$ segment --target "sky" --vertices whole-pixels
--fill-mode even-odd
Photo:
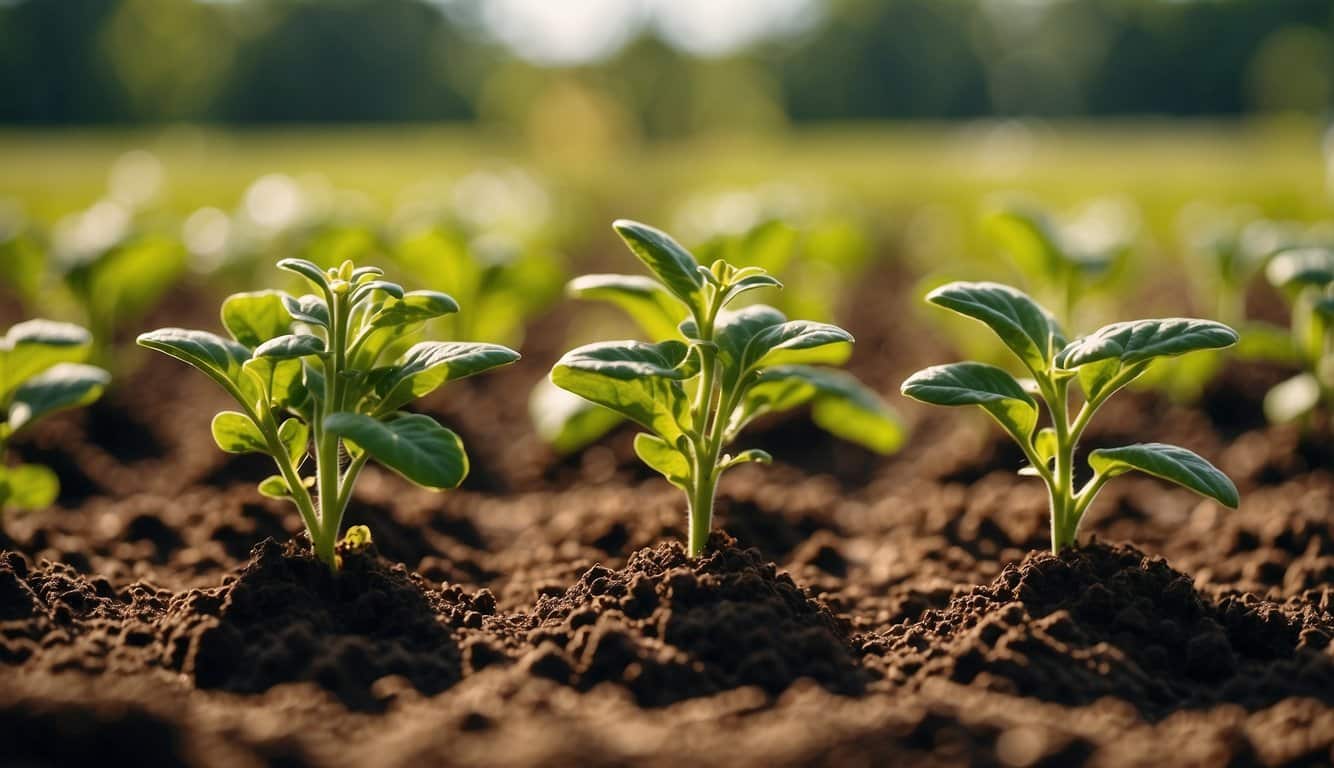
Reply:
[[[481,20],[485,29],[519,56],[543,65],[573,65],[602,59],[614,53],[648,24],[673,46],[701,56],[723,56],[759,40],[790,35],[807,28],[819,18],[820,2],[814,0],[490,0],[481,5]]]

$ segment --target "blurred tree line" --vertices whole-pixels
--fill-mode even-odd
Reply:
[[[646,31],[606,61],[554,69],[528,64],[484,35],[467,8],[480,0],[0,0],[0,122],[11,124],[123,123],[186,120],[232,123],[476,120],[498,124],[549,125],[553,131],[594,124],[611,133],[669,136],[722,127],[759,127],[805,121],[989,116],[1224,115],[1283,110],[1324,113],[1334,90],[1334,0],[827,0],[818,22],[794,38],[763,42],[724,57],[691,58]]]

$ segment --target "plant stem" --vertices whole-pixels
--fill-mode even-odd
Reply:
[[[324,375],[325,394],[323,408],[318,407],[315,420],[318,497],[319,501],[319,529],[311,532],[316,556],[332,569],[336,568],[335,546],[341,521],[340,496],[339,441],[337,435],[324,429],[323,418],[327,413],[338,412],[341,393],[341,373],[343,369],[344,341],[347,310],[344,293],[333,293],[330,305],[330,319],[329,346]]]
[[[717,352],[713,337],[714,323],[718,308],[718,297],[710,297],[705,314],[696,318],[701,344],[697,347],[701,365],[700,384],[692,405],[694,453],[692,479],[693,489],[688,498],[689,531],[688,538],[688,553],[691,558],[696,558],[703,554],[712,528],[713,506],[717,480],[717,466],[721,441],[712,439],[714,428],[721,419],[714,411],[715,394],[718,363]]]
[[[1063,548],[1074,545],[1075,523],[1071,501],[1073,493],[1073,458],[1074,444],[1068,410],[1068,380],[1052,381],[1049,386],[1044,387],[1057,439],[1053,481],[1049,484],[1053,554],[1058,554]]]

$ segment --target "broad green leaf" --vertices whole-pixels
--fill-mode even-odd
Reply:
[[[768,274],[760,274],[746,277],[733,283],[726,294],[725,303],[729,302],[742,294],[752,290],[763,288],[771,288],[782,289],[783,285],[779,280]]]
[[[297,333],[284,335],[268,340],[257,347],[252,355],[257,358],[267,358],[277,360],[291,360],[313,355],[323,355],[326,351],[326,346],[324,340],[318,336],[308,333]]]
[[[635,436],[634,449],[638,457],[652,469],[658,472],[675,485],[684,489],[688,486],[690,471],[689,461],[683,454],[657,436],[641,432]]]
[[[690,253],[664,232],[638,222],[622,219],[614,222],[613,227],[634,253],[654,274],[671,293],[691,307],[696,306],[703,283],[703,279],[698,272],[698,263]]]
[[[1009,373],[995,366],[972,362],[961,362],[927,368],[912,375],[902,385],[902,392],[905,396],[930,404],[948,406],[975,405],[982,407],[1017,440],[1028,441],[1037,423],[1038,411],[1036,402]]]
[[[1087,400],[1099,403],[1140,375],[1148,368],[1149,362],[1144,361],[1124,368],[1118,359],[1110,358],[1080,366],[1077,370],[1077,377]]]
[[[205,373],[230,392],[239,393],[242,364],[250,358],[250,351],[239,343],[202,331],[173,328],[165,328],[142,334],[136,339],[139,345],[162,352],[186,363]]]
[[[1281,382],[1267,392],[1263,401],[1263,410],[1269,422],[1277,424],[1295,421],[1309,413],[1319,404],[1321,391],[1318,379],[1310,372],[1303,372]]]
[[[605,301],[624,310],[652,341],[661,341],[676,338],[678,324],[687,311],[680,301],[653,279],[637,275],[594,274],[582,276],[571,281],[567,287],[567,294],[574,298]]]
[[[724,456],[720,464],[720,469],[726,469],[744,463],[749,463],[772,464],[772,456],[766,451],[759,449],[749,449],[732,456],[733,455]]]
[[[84,305],[91,327],[109,332],[126,322],[134,322],[158,303],[164,295],[176,285],[187,266],[187,254],[181,243],[172,238],[159,235],[137,236],[67,273],[65,280]],[[98,339],[108,344],[111,339]]]
[[[267,441],[257,425],[247,415],[233,411],[222,411],[213,418],[211,425],[213,438],[220,449],[229,453],[247,453],[251,452],[268,453]]]
[[[756,382],[747,389],[741,406],[729,422],[729,435],[734,436],[747,423],[763,413],[787,410],[809,402],[811,406],[811,417],[816,425],[835,436],[883,454],[891,453],[901,447],[905,435],[898,417],[880,397],[860,383],[855,377],[842,371],[798,365],[769,367],[761,372]]]
[[[310,294],[295,297],[282,293],[281,298],[284,307],[293,320],[327,328],[330,323],[328,306],[324,299]]]
[[[110,380],[110,374],[97,367],[74,363],[60,363],[29,379],[18,387],[9,406],[7,421],[10,433],[16,432],[27,424],[57,411],[86,405],[99,398]]]
[[[936,289],[926,296],[927,301],[980,321],[990,327],[1035,375],[1051,369],[1053,357],[1066,343],[1064,334],[1054,317],[1024,293],[1009,286],[988,282],[953,282]]]
[[[558,387],[548,379],[544,378],[534,387],[529,400],[530,418],[539,437],[550,446],[558,455],[568,455],[594,443],[624,421],[622,415]]]
[[[1294,289],[1309,286],[1321,287],[1334,282],[1334,249],[1310,247],[1284,250],[1273,256],[1266,267],[1266,277],[1272,285],[1281,289]]]
[[[1158,443],[1146,443],[1091,451],[1088,464],[1098,473],[1111,477],[1135,470],[1173,482],[1232,508],[1239,505],[1238,491],[1230,479],[1206,460],[1193,452],[1177,446]]]
[[[1174,356],[1201,350],[1226,348],[1238,342],[1238,334],[1228,326],[1212,321],[1187,318],[1168,318],[1128,321],[1111,324],[1068,344],[1057,356],[1057,365],[1068,370],[1105,360],[1116,360],[1124,367],[1159,357]]]
[[[350,299],[352,304],[358,303],[375,292],[379,291],[395,299],[403,299],[405,295],[404,289],[398,284],[384,280],[372,280],[357,286],[352,292]]]
[[[725,387],[730,388],[745,371],[747,348],[761,332],[786,322],[785,316],[775,308],[765,305],[757,304],[734,311],[721,311],[715,321],[714,338],[719,350],[719,357],[723,367]],[[689,338],[698,338],[698,332],[693,319],[687,319],[682,325],[681,331]]]
[[[257,488],[259,493],[265,497],[279,499],[284,499],[288,498],[292,495],[287,483],[281,475],[272,475],[267,477],[258,484]]]
[[[382,393],[380,411],[388,411],[428,394],[447,382],[461,379],[500,366],[512,363],[519,359],[518,353],[500,345],[471,342],[421,342],[410,348],[376,383],[377,391]]]
[[[375,266],[363,266],[353,270],[349,279],[355,284],[360,284],[364,278],[383,276],[385,274],[383,269]]]
[[[276,264],[278,268],[301,275],[318,287],[327,290],[329,286],[329,281],[324,269],[313,262],[305,259],[295,258],[280,259]]]
[[[257,292],[233,294],[223,301],[221,312],[222,323],[234,340],[251,349],[273,338],[290,333],[292,318],[284,306],[283,295],[279,291],[266,290]]]
[[[335,413],[325,419],[324,428],[346,440],[353,442],[381,464],[412,482],[430,489],[444,489],[457,487],[467,475],[469,464],[462,442],[455,433],[443,427],[430,417],[422,414],[402,414],[385,423],[366,415],[351,413]]]
[[[672,340],[658,344],[630,341],[598,343],[577,348],[567,353],[553,367],[550,378],[555,385],[585,399],[621,414],[652,430],[672,444],[682,433],[681,425],[689,420],[689,402],[679,380],[683,372],[679,367],[688,352],[686,345]]]
[[[988,216],[986,222],[987,228],[995,240],[1010,256],[1025,274],[1051,279],[1059,275],[1068,265],[1068,260],[1059,243],[1059,237],[1050,220],[1041,212],[1018,206],[1009,206]]]
[[[29,378],[59,363],[77,363],[86,359],[93,339],[88,331],[76,325],[41,319],[34,319],[14,324],[0,341],[0,402],[4,401],[12,391]]]
[[[246,361],[242,366],[244,374],[240,387],[248,402],[257,408],[266,407],[285,408],[299,403],[305,397],[305,386],[302,373],[302,362],[298,359],[280,359],[268,357],[257,357]]]
[[[280,425],[278,435],[287,450],[289,458],[298,463],[306,455],[309,437],[309,428],[302,420],[294,418],[289,418]]]
[[[403,326],[458,312],[459,306],[452,297],[439,291],[410,291],[398,299],[388,300],[370,320],[370,326],[378,328]]]
[[[19,464],[12,466],[0,466],[0,508],[8,507],[21,510],[35,510],[49,507],[57,500],[59,492],[59,479],[50,468],[33,464]]]
[[[741,363],[745,369],[764,364],[768,355],[775,352],[805,350],[822,347],[827,345],[853,342],[853,337],[845,330],[831,324],[800,320],[786,322],[763,329],[752,338],[747,346]]]

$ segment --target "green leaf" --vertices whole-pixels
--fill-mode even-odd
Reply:
[[[39,510],[50,506],[58,499],[59,489],[59,479],[50,468],[33,464],[19,464],[12,466],[0,466],[0,508],[12,508],[22,510]]]
[[[728,290],[724,300],[724,305],[746,292],[762,288],[771,288],[782,289],[783,285],[779,280],[768,274],[760,274],[746,277],[734,283]]]
[[[240,388],[246,396],[248,404],[258,408],[265,407],[284,408],[295,405],[302,401],[306,394],[301,361],[297,359],[280,359],[268,357],[257,357],[247,361],[242,366],[244,376]]]
[[[6,400],[11,392],[29,378],[59,363],[77,363],[86,359],[93,340],[88,331],[76,325],[41,319],[33,319],[13,325],[0,341],[0,402]]]
[[[284,308],[293,320],[327,328],[330,323],[330,318],[327,304],[322,298],[309,294],[298,297],[282,294],[281,298]]]
[[[558,387],[548,379],[544,378],[534,387],[529,400],[529,410],[530,418],[539,437],[559,455],[568,455],[594,443],[624,421],[622,415]]]
[[[772,366],[762,371],[754,384],[747,389],[741,406],[729,422],[729,435],[734,436],[747,423],[763,413],[783,411],[810,402],[812,419],[816,425],[835,436],[882,454],[892,453],[902,446],[905,434],[898,417],[881,398],[846,372],[800,365]]]
[[[793,351],[813,349],[828,345],[853,342],[853,337],[847,331],[832,324],[801,320],[795,320],[768,327],[757,333],[750,341],[743,356],[742,365],[745,370],[765,363],[766,357],[772,353],[787,350]]]
[[[292,318],[284,306],[283,295],[279,291],[266,290],[257,292],[233,294],[223,301],[221,312],[222,323],[233,339],[245,346],[252,349],[273,338],[290,333]]]
[[[1273,256],[1266,267],[1266,276],[1270,283],[1279,289],[1295,289],[1309,286],[1322,287],[1334,281],[1334,249],[1310,247],[1284,250]]]
[[[786,318],[780,311],[767,305],[757,304],[734,311],[721,311],[715,321],[714,336],[719,352],[725,386],[729,388],[745,373],[747,348],[761,332],[785,322]],[[697,338],[699,334],[694,321],[692,317],[681,324],[681,332],[689,338]]]
[[[1009,286],[988,282],[954,282],[936,289],[926,296],[927,301],[980,321],[990,327],[1036,376],[1051,368],[1053,357],[1066,343],[1064,334],[1054,317],[1024,293]]]
[[[1168,318],[1139,320],[1113,323],[1070,343],[1057,355],[1057,365],[1068,370],[1105,360],[1117,360],[1123,367],[1161,357],[1178,355],[1201,350],[1226,348],[1238,342],[1238,334],[1231,328],[1218,322],[1188,318]]]
[[[993,238],[1010,256],[1025,274],[1044,278],[1049,280],[1058,278],[1069,262],[1059,243],[1059,238],[1050,220],[1041,212],[1017,206],[1010,206],[987,217],[986,226]]]
[[[161,234],[136,237],[71,270],[64,278],[84,306],[91,326],[109,333],[123,323],[136,321],[159,302],[163,296],[177,284],[187,265],[187,254],[181,242]],[[111,339],[97,339],[102,343],[110,343]]]
[[[635,436],[634,449],[637,455],[647,466],[663,475],[671,483],[684,489],[688,487],[690,472],[689,462],[683,454],[657,436],[646,433],[639,433]]]
[[[698,271],[699,264],[690,253],[664,232],[638,222],[623,219],[613,222],[613,228],[627,244],[635,255],[646,265],[670,292],[691,308],[697,305],[703,280]]]
[[[772,456],[766,451],[759,449],[749,449],[739,453],[734,456],[724,456],[720,464],[720,469],[726,469],[744,463],[758,463],[767,465],[773,462]]]
[[[460,311],[459,306],[452,297],[438,291],[414,291],[404,294],[401,298],[388,300],[371,318],[370,325],[375,328],[396,327],[424,321]]]
[[[62,410],[86,405],[99,398],[110,380],[110,374],[100,368],[76,363],[60,363],[21,384],[15,392],[8,411],[7,424],[11,434],[21,429],[26,425],[49,414]]]
[[[512,363],[519,359],[518,353],[501,345],[470,342],[421,342],[410,348],[377,382],[377,391],[382,393],[381,411],[391,410],[430,393],[447,382],[464,378],[500,366]]]
[[[555,385],[625,416],[652,430],[672,444],[682,432],[680,425],[689,421],[689,402],[679,381],[683,372],[679,367],[688,352],[686,345],[675,341],[654,344],[632,341],[619,341],[587,345],[568,352],[554,366],[550,376]]]
[[[156,350],[182,361],[203,372],[230,392],[239,394],[242,364],[250,358],[250,351],[239,343],[202,331],[173,328],[165,328],[142,334],[136,339],[139,345]]]
[[[1038,411],[1036,402],[1010,374],[996,366],[973,362],[961,362],[927,368],[912,375],[902,385],[902,392],[905,396],[930,404],[946,406],[976,405],[982,407],[1010,434],[1018,440],[1028,441],[1037,423]]]
[[[1263,410],[1269,422],[1277,424],[1295,421],[1314,410],[1319,403],[1321,396],[1320,384],[1317,377],[1307,371],[1280,382],[1267,392],[1263,401]]]
[[[377,291],[381,292],[395,299],[403,299],[405,295],[404,289],[398,284],[383,280],[371,280],[356,287],[352,292],[350,302],[355,305]]]
[[[652,341],[662,341],[678,337],[677,327],[687,311],[680,301],[653,279],[637,275],[594,274],[582,276],[571,281],[567,286],[567,294],[574,298],[605,301],[624,310]]]
[[[1177,446],[1158,443],[1146,443],[1091,451],[1088,464],[1098,473],[1111,477],[1135,470],[1173,482],[1232,508],[1239,505],[1238,491],[1230,479],[1206,460],[1193,452]]]
[[[270,339],[257,347],[252,355],[256,358],[267,358],[275,360],[291,360],[313,355],[323,355],[326,351],[326,346],[323,339],[313,334],[305,333],[298,333],[285,335]]]
[[[278,435],[287,450],[289,458],[295,463],[299,464],[301,459],[306,455],[309,437],[309,428],[302,420],[294,418],[289,418],[280,425]]]
[[[351,413],[335,413],[325,419],[324,428],[363,449],[379,463],[412,482],[430,489],[444,489],[457,487],[467,475],[469,464],[462,442],[455,433],[443,427],[430,417],[422,414],[402,414],[385,423],[366,415]]]
[[[222,411],[213,418],[211,425],[213,438],[220,449],[229,453],[268,453],[267,442],[259,428],[247,415],[233,411]]]
[[[321,289],[328,290],[329,286],[328,278],[324,270],[315,263],[305,259],[295,258],[285,258],[278,261],[276,266],[281,269],[299,274]]]
[[[290,498],[292,494],[284,478],[279,475],[272,475],[267,477],[258,484],[257,488],[259,493],[265,497],[277,499],[285,499]]]

